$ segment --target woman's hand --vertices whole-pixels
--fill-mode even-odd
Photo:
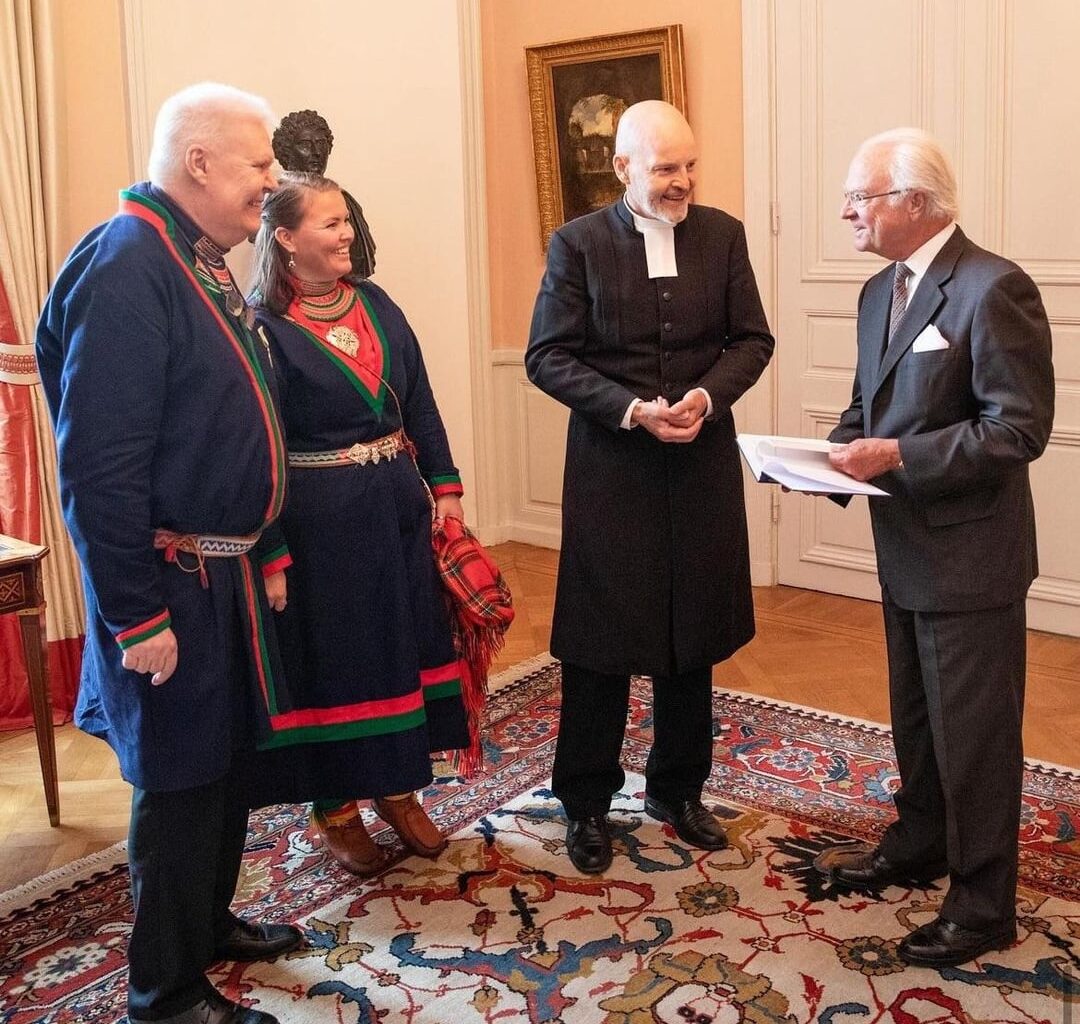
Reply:
[[[440,496],[436,499],[435,510],[435,516],[439,519],[443,519],[448,517],[457,519],[464,523],[465,517],[460,496],[453,494]]]
[[[280,570],[264,578],[264,584],[269,605],[274,611],[279,612],[285,608],[287,601],[287,586],[285,570]]]

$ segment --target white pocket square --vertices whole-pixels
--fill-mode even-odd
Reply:
[[[914,340],[911,350],[915,353],[948,349],[950,345],[946,338],[942,335],[935,325],[929,324]]]

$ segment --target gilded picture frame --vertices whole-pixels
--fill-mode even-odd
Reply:
[[[624,108],[645,99],[663,99],[687,114],[681,24],[572,40],[525,48],[542,248],[546,251],[551,232],[566,221],[609,204],[623,192],[611,166],[615,125]]]

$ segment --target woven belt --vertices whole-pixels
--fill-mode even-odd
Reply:
[[[342,466],[353,464],[365,465],[369,462],[377,464],[382,460],[391,460],[405,449],[405,440],[402,430],[390,434],[371,442],[357,442],[349,448],[317,452],[288,452],[288,462],[290,467],[305,468],[320,468]]]
[[[163,550],[166,562],[175,564],[183,571],[191,573],[198,572],[203,587],[207,588],[209,584],[204,562],[206,558],[218,558],[237,557],[250,551],[259,540],[261,534],[234,536],[182,534],[158,528],[154,534],[154,548]],[[192,554],[195,559],[195,565],[186,565],[178,558],[181,553]]]

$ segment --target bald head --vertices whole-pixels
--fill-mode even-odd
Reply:
[[[678,224],[686,217],[695,182],[697,149],[693,133],[684,116],[673,105],[657,100],[648,100],[632,105],[623,113],[617,128],[613,165],[616,175],[626,188],[626,199],[631,208],[639,215]]]
[[[643,145],[649,144],[658,139],[670,139],[681,138],[693,144],[693,134],[687,121],[680,111],[670,104],[659,100],[647,100],[632,105],[624,112],[618,123],[615,144],[615,154],[629,157],[638,152]]]

